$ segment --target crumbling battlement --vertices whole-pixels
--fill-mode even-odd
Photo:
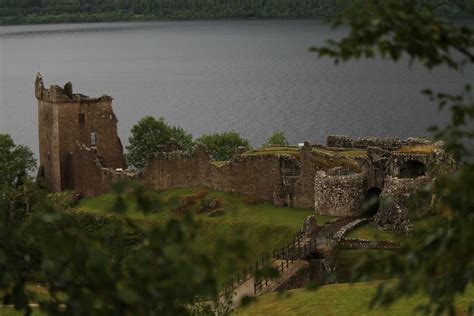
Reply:
[[[42,75],[38,72],[35,82],[35,96],[38,100],[42,100],[47,102],[56,103],[78,102],[83,103],[88,103],[90,104],[98,102],[107,101],[112,101],[112,97],[106,95],[96,98],[91,98],[85,95],[73,93],[73,87],[71,82],[67,82],[63,87],[56,85],[51,85],[49,89],[45,89]]]

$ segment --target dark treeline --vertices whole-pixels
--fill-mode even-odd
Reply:
[[[137,20],[156,19],[202,19],[266,17],[312,17],[331,16],[338,12],[348,3],[353,0],[0,0],[0,24],[35,23],[77,22],[98,21]],[[474,0],[420,0],[429,3],[434,7],[437,14],[445,16],[474,16]]]

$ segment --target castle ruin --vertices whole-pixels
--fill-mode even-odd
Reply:
[[[311,145],[306,141],[302,147],[268,148],[239,153],[226,163],[217,165],[211,159],[202,145],[197,145],[193,153],[185,153],[181,151],[159,152],[150,156],[145,170],[140,173],[127,170],[122,145],[117,133],[117,119],[112,109],[112,98],[108,96],[93,98],[73,93],[72,84],[68,82],[63,88],[54,85],[45,90],[41,75],[37,74],[35,86],[35,94],[38,101],[38,112],[40,155],[39,177],[51,191],[73,190],[85,196],[95,196],[110,192],[113,183],[119,179],[137,179],[151,189],[158,190],[203,186],[216,190],[256,196],[280,206],[289,206],[295,208],[314,209],[320,214],[342,217],[357,217],[370,212],[381,227],[393,229],[403,229],[411,216],[408,212],[408,199],[410,195],[428,185],[439,175],[453,170],[457,165],[439,143],[417,138],[402,140],[395,138],[364,138],[354,139],[344,136],[328,136],[326,145]],[[391,203],[380,203],[380,197],[389,197]],[[370,208],[364,207],[371,198],[375,201]],[[425,206],[429,210],[429,200]]]

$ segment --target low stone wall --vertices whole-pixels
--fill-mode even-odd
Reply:
[[[340,240],[347,234],[351,231],[365,224],[369,221],[369,218],[359,218],[361,219],[357,219],[344,226],[338,231],[334,234],[334,238],[339,241]]]
[[[323,171],[317,171],[314,182],[315,198],[315,210],[319,213],[324,215],[345,217],[359,216],[363,210],[363,205],[365,200],[366,174],[354,174],[342,176],[331,176]]]

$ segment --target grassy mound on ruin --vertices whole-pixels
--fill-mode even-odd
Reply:
[[[179,209],[185,207],[195,214],[195,218],[199,225],[198,237],[200,245],[210,256],[214,256],[212,246],[214,241],[220,238],[229,241],[241,238],[246,244],[245,257],[240,258],[238,265],[240,269],[255,263],[256,259],[261,257],[273,249],[286,245],[301,227],[306,217],[310,215],[314,215],[314,211],[272,206],[271,202],[265,202],[252,197],[213,191],[209,191],[204,188],[194,188],[190,189],[177,189],[151,193],[152,197],[158,201],[159,207],[157,211],[146,216],[136,211],[132,203],[127,204],[127,214],[133,219],[145,227],[151,222],[163,223],[171,217],[179,218],[180,214]],[[107,211],[112,208],[114,197],[109,194],[98,197],[85,199],[76,206],[75,211],[84,214],[112,214]],[[221,285],[230,277],[225,268],[217,263],[216,274]],[[214,201],[215,209],[209,212],[201,212],[203,200]],[[331,218],[317,215],[318,223],[323,223]]]
[[[360,169],[358,164],[353,158],[366,156],[366,151],[360,150],[334,151],[324,148],[312,147],[312,162],[322,170],[328,170],[337,167],[343,167],[358,172]],[[300,159],[300,148],[296,146],[289,146],[285,147],[265,147],[248,151],[243,154],[243,156],[254,156],[277,155],[288,155],[296,159]]]
[[[316,290],[308,290],[300,289],[277,293],[270,293],[259,297],[256,301],[245,307],[237,310],[234,314],[239,315],[334,315],[342,316],[348,315],[359,315],[363,316],[376,315],[395,316],[414,315],[414,309],[419,305],[427,302],[427,298],[420,294],[400,300],[389,308],[377,307],[373,309],[369,309],[370,300],[374,297],[379,282],[362,282],[353,284],[337,284],[324,286]],[[457,298],[456,302],[457,304],[459,315],[467,315],[467,311],[471,300],[474,295],[474,287],[470,285],[463,296]]]
[[[430,154],[434,152],[437,148],[435,145],[431,144],[428,144],[424,145],[404,146],[397,150],[397,152],[404,153],[423,154]]]

